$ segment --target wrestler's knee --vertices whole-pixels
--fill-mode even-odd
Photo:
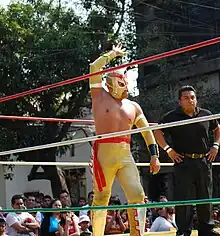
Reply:
[[[105,206],[103,205],[108,205],[109,200],[111,193],[111,191],[105,190],[101,191],[103,192],[96,191],[94,194],[93,203],[94,206],[102,205]]]
[[[132,195],[128,197],[128,203],[130,204],[141,203],[139,204],[144,203],[144,199],[145,195],[143,189],[144,188],[134,188],[133,191]]]

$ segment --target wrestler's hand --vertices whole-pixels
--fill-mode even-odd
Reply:
[[[123,47],[121,43],[120,42],[117,46],[113,45],[112,49],[116,54],[116,56],[123,56],[125,54],[125,50],[127,49],[123,48]]]
[[[168,154],[171,159],[173,162],[174,163],[178,163],[182,162],[182,158],[184,158],[184,156],[178,153],[173,149],[168,153]]]
[[[150,166],[150,173],[157,174],[159,172],[160,168],[160,162],[157,156],[153,156],[151,157]]]
[[[206,154],[208,157],[207,159],[212,162],[213,161],[214,161],[218,153],[218,149],[214,148],[216,147],[211,147],[210,151]]]

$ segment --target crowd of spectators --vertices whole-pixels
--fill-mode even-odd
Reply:
[[[34,212],[21,212],[1,214],[0,221],[0,236],[39,236],[88,236],[92,235],[92,222],[90,217],[90,213],[88,210],[84,210],[83,208],[92,205],[93,196],[93,192],[90,192],[87,199],[83,197],[79,198],[77,205],[79,207],[83,207],[81,211],[74,212],[69,210],[63,211],[46,212],[42,211]],[[71,202],[70,196],[67,191],[62,191],[58,199],[53,199],[47,194],[40,199],[33,195],[30,195],[25,198],[21,195],[14,195],[11,200],[12,209],[19,209],[50,208],[54,209],[59,208],[65,208],[73,206]],[[172,207],[147,209],[146,217],[145,230],[147,232],[161,232],[175,230],[176,226],[175,221],[175,209]],[[129,222],[127,212],[126,210],[108,210],[106,220],[105,235],[129,233]],[[109,201],[109,205],[121,205],[120,199],[116,196],[112,196]],[[217,225],[220,224],[219,218],[220,219],[217,207],[213,212],[213,215]],[[161,196],[158,200],[160,202],[167,202],[168,200],[165,196]],[[194,227],[196,230],[196,212],[195,210]],[[149,203],[147,195],[145,198],[145,204]]]

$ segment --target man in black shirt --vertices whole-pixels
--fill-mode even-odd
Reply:
[[[217,120],[209,121],[174,127],[155,131],[155,136],[158,143],[168,154],[174,163],[174,194],[175,200],[207,199],[212,197],[212,161],[214,161],[218,152],[220,140],[220,129]],[[184,86],[179,91],[179,107],[165,115],[161,122],[162,123],[166,123],[199,117],[204,116],[211,115],[211,111],[200,108],[197,105],[196,92],[192,86]],[[220,235],[213,231],[212,206],[209,204],[197,206],[197,214],[199,222],[199,236],[203,236]],[[176,221],[178,229],[177,234],[186,236],[191,235],[193,215],[193,206],[182,206],[180,207],[176,207]],[[209,133],[211,129],[214,134],[214,142],[210,144]],[[164,136],[166,134],[170,135],[171,141],[171,147],[167,142]]]

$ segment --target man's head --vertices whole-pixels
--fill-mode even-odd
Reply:
[[[110,95],[115,98],[121,100],[119,99],[127,98],[128,96],[128,81],[126,76],[123,72],[119,71],[115,71],[106,74],[106,84],[108,88]]]
[[[6,231],[6,223],[4,218],[0,218],[0,235],[4,235],[4,234]]]
[[[182,109],[186,111],[193,112],[197,106],[196,90],[191,86],[187,86],[189,85],[185,86],[184,86],[180,89],[178,94],[179,98],[179,104],[182,108]]]
[[[79,206],[83,206],[86,205],[86,199],[84,197],[80,197],[79,200],[78,204]]]
[[[60,198],[59,198],[61,202],[63,207],[68,207],[66,206],[70,207],[71,205],[71,201],[69,193],[65,190],[62,190],[60,194]]]
[[[35,208],[36,205],[36,201],[35,196],[31,195],[30,194],[27,198],[26,202],[26,206],[28,209]]]
[[[11,200],[11,204],[13,209],[23,209],[25,208],[24,204],[23,197],[22,195],[14,195]]]
[[[79,226],[80,226],[82,231],[84,231],[88,230],[88,229],[90,225],[90,220],[89,216],[85,215],[83,215],[79,217]]]
[[[48,208],[50,205],[52,200],[51,196],[47,195],[46,194],[43,198],[43,206],[44,208]]]
[[[94,195],[94,192],[92,191],[88,193],[88,203],[91,207],[93,199]]]

